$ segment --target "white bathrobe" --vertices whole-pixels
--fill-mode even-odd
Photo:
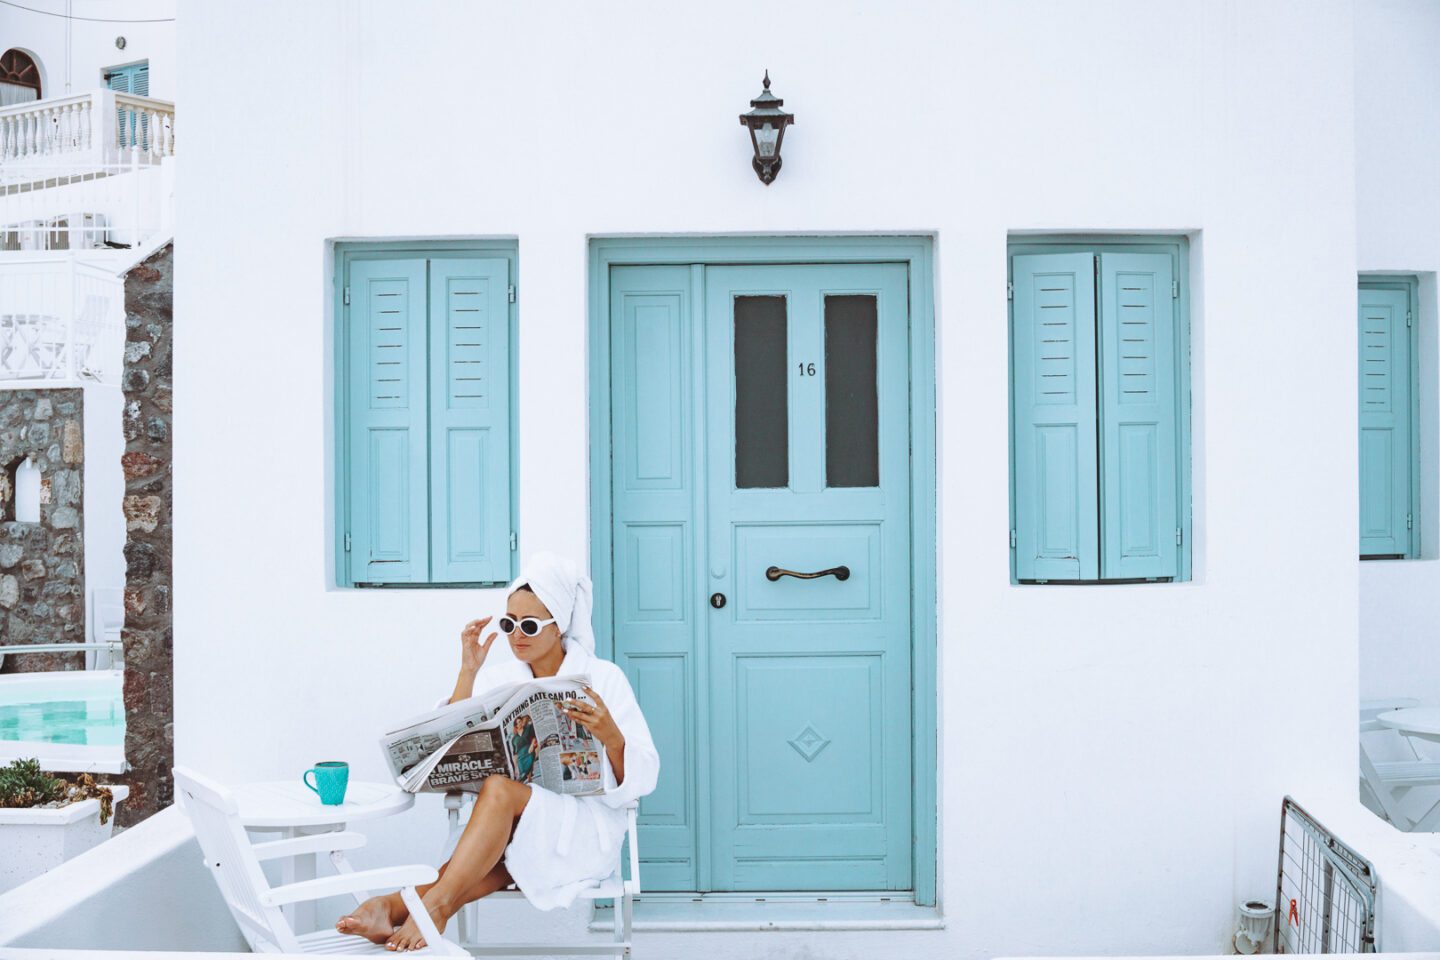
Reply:
[[[617,785],[607,760],[604,795],[580,797],[562,796],[533,783],[532,794],[503,858],[507,869],[530,903],[543,910],[570,906],[579,891],[609,877],[616,867],[627,824],[626,808],[654,790],[659,773],[659,758],[647,724],[624,672],[612,662],[591,655],[580,642],[565,641],[565,656],[556,676],[586,674],[624,736],[624,782]],[[497,649],[478,675],[476,689],[485,689],[534,677],[528,665]]]
[[[590,580],[567,558],[540,552],[529,559],[506,595],[526,585],[548,609],[561,633],[565,656],[556,676],[586,675],[624,737],[624,782],[618,785],[607,759],[604,765],[604,795],[577,797],[559,795],[536,784],[504,856],[505,866],[519,888],[534,906],[545,910],[570,906],[579,891],[609,877],[614,872],[627,825],[626,809],[655,789],[660,760],[647,725],[627,678],[616,664],[596,657],[592,620],[593,588]],[[476,689],[484,690],[534,677],[530,667],[503,649],[493,651],[477,678]]]

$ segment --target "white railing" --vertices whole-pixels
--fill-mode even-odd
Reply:
[[[101,263],[85,263],[72,254],[48,257],[7,259],[0,263],[0,382],[29,381],[95,381],[116,384],[121,370],[124,335],[123,282],[112,266]]]
[[[125,162],[133,164],[156,163],[175,154],[175,110],[172,102],[102,89],[73,96],[42,100],[0,108],[0,167],[45,166],[52,160],[106,164]]]
[[[173,162],[159,165],[68,163],[61,158],[42,169],[30,166],[16,169],[0,163],[0,256],[6,251],[89,250],[138,247],[173,229]]]

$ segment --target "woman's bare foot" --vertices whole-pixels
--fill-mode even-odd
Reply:
[[[387,948],[399,952],[423,949],[427,944],[412,916],[406,918],[398,930],[384,942]],[[437,892],[438,884],[422,895],[422,902],[439,932],[443,933],[449,918],[454,914],[455,909],[449,905],[448,899],[443,893]]]
[[[335,925],[335,929],[342,934],[361,936],[377,944],[383,944],[395,934],[396,924],[391,915],[389,898],[383,896],[369,898],[351,913],[341,917]]]

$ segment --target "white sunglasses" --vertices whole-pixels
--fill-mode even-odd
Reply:
[[[532,617],[525,617],[518,620],[506,614],[499,619],[497,625],[500,631],[508,636],[514,633],[518,629],[524,636],[534,637],[546,626],[556,622],[555,618],[542,620]]]

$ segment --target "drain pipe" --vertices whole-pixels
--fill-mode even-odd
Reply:
[[[1267,900],[1254,899],[1242,902],[1238,907],[1239,923],[1233,938],[1233,945],[1238,954],[1248,955],[1266,952],[1265,946],[1270,939],[1275,913],[1275,906]]]

